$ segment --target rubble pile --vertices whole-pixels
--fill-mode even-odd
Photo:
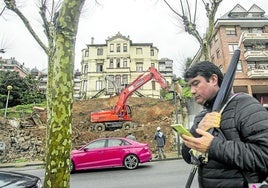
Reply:
[[[22,127],[19,121],[11,120],[5,120],[1,118],[0,123],[0,142],[2,142],[4,146],[0,156],[0,161],[3,163],[13,162],[28,161],[39,160],[43,160],[44,155],[45,151],[44,142],[45,144],[45,139],[44,135],[46,130],[44,126],[40,127],[33,125],[32,121],[27,122],[28,127]],[[25,123],[25,121],[22,122]]]
[[[130,130],[133,133],[139,142],[147,142],[154,153],[156,149],[155,141],[153,139],[157,126],[161,127],[167,138],[167,143],[165,148],[167,152],[176,150],[176,136],[170,126],[174,120],[174,113],[175,107],[173,102],[159,99],[130,97],[127,104],[130,105],[132,109],[133,116],[132,118],[135,126],[129,130],[119,129],[112,131],[95,132],[90,129],[92,125],[89,119],[90,112],[104,109],[111,108],[117,103],[117,97],[112,97],[108,99],[93,99],[74,102],[73,109],[72,138],[73,148],[77,148],[85,144],[94,139],[102,137],[125,137]],[[46,119],[45,111],[35,111],[34,118],[33,116],[22,120],[7,120],[3,118],[0,118],[0,162],[2,163],[13,162],[22,160],[27,161],[40,160],[44,160],[45,155]],[[1,147],[1,142],[4,143],[5,148]]]

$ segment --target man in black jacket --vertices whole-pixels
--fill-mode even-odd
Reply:
[[[197,103],[203,105],[203,109],[195,118],[191,131],[194,137],[190,137],[185,135],[182,136],[183,140],[182,153],[184,160],[189,163],[193,162],[190,150],[198,151],[208,158],[205,160],[199,160],[198,175],[199,187],[203,188],[246,188],[250,184],[260,184],[264,181],[268,174],[268,111],[254,98],[248,94],[240,93],[234,95],[229,101],[227,105],[221,114],[217,112],[212,112],[212,107],[222,82],[223,76],[219,68],[212,63],[208,62],[199,62],[191,67],[185,74],[185,78],[189,85],[192,94]],[[212,134],[206,131],[214,127],[215,129]]]

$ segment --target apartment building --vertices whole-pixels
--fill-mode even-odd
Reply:
[[[127,35],[127,37],[118,32],[117,34],[107,39],[105,43],[101,44],[94,44],[94,38],[92,38],[91,43],[86,46],[88,47],[82,50],[81,73],[81,93],[83,99],[98,97],[109,97],[115,95],[139,76],[148,70],[149,67],[154,67],[158,69],[159,64],[158,59],[158,49],[151,43],[133,43]],[[156,98],[160,98],[160,94],[161,86],[153,80],[147,83],[138,89],[137,92],[133,93],[133,96],[143,96]]]
[[[17,61],[14,57],[12,57],[9,59],[5,59],[1,57],[0,58],[0,70],[3,71],[14,71],[18,72],[19,76],[24,78],[25,77],[29,74],[29,69],[27,69],[24,65],[24,63],[22,63],[22,64]]]
[[[162,58],[158,60],[158,71],[165,77],[167,82],[170,83],[172,83],[172,80],[175,76],[173,72],[173,60],[172,60],[168,58]]]
[[[35,76],[35,79],[39,81],[39,85],[38,87],[39,91],[45,94],[46,94],[47,88],[48,74],[48,70],[47,68],[40,71],[36,68],[33,68],[30,72],[31,75]],[[78,70],[77,69],[74,73],[74,99],[80,99],[80,88],[81,82],[80,78],[81,76],[81,72]]]
[[[220,67],[223,73],[226,72],[232,57],[234,51],[238,46],[239,40],[242,40],[240,60],[238,64],[235,79],[233,86],[233,92],[244,92],[253,96],[261,102],[266,107],[268,107],[268,16],[265,15],[265,11],[263,10],[255,4],[254,4],[247,10],[238,3],[234,8],[224,15],[216,20],[215,25],[215,33],[214,38],[211,44],[211,61]]]

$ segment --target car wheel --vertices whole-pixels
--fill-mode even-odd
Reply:
[[[136,169],[138,167],[139,161],[138,157],[137,156],[133,154],[130,154],[126,156],[124,160],[124,165],[126,168],[131,170],[132,169]]]
[[[73,161],[71,161],[70,168],[70,173],[74,173],[75,169],[75,166]]]
[[[101,132],[105,130],[105,128],[104,124],[97,124],[95,125],[95,129],[97,132]]]

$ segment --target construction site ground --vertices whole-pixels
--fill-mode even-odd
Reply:
[[[139,142],[143,142],[148,143],[154,155],[156,154],[156,145],[153,138],[157,127],[160,126],[162,131],[166,136],[166,143],[165,150],[169,158],[174,158],[177,154],[177,148],[176,135],[170,126],[174,120],[174,116],[175,106],[173,101],[167,101],[162,99],[131,97],[129,98],[127,103],[132,109],[134,127],[127,130],[123,129],[118,129],[111,131],[96,132],[91,130],[92,124],[89,117],[90,112],[113,108],[117,101],[117,96],[109,98],[104,98],[75,101],[73,107],[72,130],[72,136],[73,148],[77,148],[85,144],[94,139],[104,137],[125,137],[130,130]],[[44,161],[45,153],[46,123],[46,110],[39,112],[40,123],[37,121],[31,118],[20,120],[13,120],[17,123],[9,123],[13,121],[0,118],[0,141],[4,142],[6,146],[5,152],[0,159],[0,166],[6,163],[16,163],[21,161],[21,163]]]

